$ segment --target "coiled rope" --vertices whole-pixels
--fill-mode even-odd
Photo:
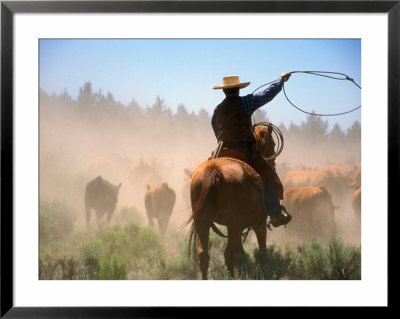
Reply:
[[[257,127],[264,126],[269,127],[275,135],[277,142],[277,150],[274,154],[269,157],[265,157],[263,156],[266,161],[268,161],[274,159],[281,154],[282,151],[284,146],[284,140],[283,135],[279,128],[273,124],[269,122],[259,122],[253,125],[253,132]]]
[[[293,71],[289,74],[300,73],[307,74],[324,77],[336,80],[346,80],[351,82],[355,85],[361,90],[361,86],[357,84],[354,80],[347,75],[343,73],[338,72],[322,71]],[[360,105],[347,111],[338,113],[333,113],[325,114],[308,112],[295,105],[288,97],[285,90],[285,86],[283,83],[283,91],[286,98],[289,103],[298,110],[302,112],[310,115],[321,116],[337,116],[347,114],[352,112],[362,107]],[[261,88],[272,83],[276,81],[276,80],[269,82],[260,86],[253,91],[252,94]]]

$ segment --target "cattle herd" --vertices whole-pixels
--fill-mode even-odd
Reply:
[[[307,168],[297,164],[277,161],[277,171],[284,186],[284,199],[282,203],[294,217],[284,230],[284,237],[296,237],[302,240],[309,240],[314,236],[327,241],[333,236],[340,236],[340,227],[345,225],[353,229],[360,229],[361,221],[361,170],[359,164],[338,163],[326,165],[322,167]],[[163,239],[166,235],[169,222],[175,207],[175,214],[184,214],[182,219],[187,220],[191,214],[190,193],[191,169],[181,168],[181,189],[177,193],[167,181],[162,178],[152,161],[142,159],[132,163],[129,168],[127,176],[131,189],[140,197],[145,209],[149,226],[154,227],[154,219],[158,222],[158,229]],[[95,210],[98,226],[101,227],[100,219],[105,219],[108,225],[116,208],[121,183],[114,185],[99,175],[87,183],[85,191],[85,200],[86,223],[89,228],[91,210]],[[177,199],[182,201],[184,209],[180,212],[176,212],[176,205]]]
[[[359,233],[361,221],[361,170],[359,165],[343,163],[335,163],[321,168],[309,169],[300,169],[288,170],[281,175],[283,184],[285,189],[284,194],[284,203],[288,209],[293,215],[293,220],[288,226],[289,229],[297,226],[301,228],[305,239],[309,239],[313,236],[328,240],[335,235],[341,235],[337,226],[340,220],[348,230],[353,233]]]

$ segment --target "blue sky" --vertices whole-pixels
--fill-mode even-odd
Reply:
[[[116,100],[126,105],[133,99],[142,107],[151,106],[159,95],[172,110],[176,111],[178,105],[183,104],[189,112],[197,112],[203,108],[210,114],[224,96],[221,90],[213,90],[212,86],[221,84],[223,75],[239,75],[242,82],[252,82],[249,86],[241,91],[241,95],[249,94],[258,87],[279,77],[280,73],[298,70],[333,71],[347,74],[361,85],[361,40],[355,39],[152,39],[40,39],[40,88],[49,93],[59,94],[66,90],[75,99],[84,83],[90,80],[94,91],[110,92]],[[337,113],[351,109],[361,104],[361,91],[349,81],[338,81],[302,74],[294,74],[285,87],[289,98],[297,105],[305,110],[320,113]],[[276,124],[284,123],[289,126],[291,122],[298,124],[305,120],[306,115],[292,107],[281,92],[273,101],[263,107],[271,121]],[[337,123],[344,129],[349,128],[355,120],[360,122],[361,109],[347,115],[322,118],[329,121],[330,127]]]

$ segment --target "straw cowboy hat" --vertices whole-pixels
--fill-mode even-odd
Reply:
[[[213,89],[224,89],[233,88],[237,87],[241,89],[242,88],[246,87],[251,83],[249,82],[240,83],[239,78],[239,76],[235,75],[233,76],[229,76],[223,77],[223,85],[221,86],[213,86]]]

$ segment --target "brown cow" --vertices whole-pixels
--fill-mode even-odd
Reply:
[[[354,213],[356,217],[360,222],[361,220],[361,187],[360,187],[353,193],[352,198],[352,205]]]
[[[298,187],[289,187],[284,189],[284,205],[293,215],[293,220],[288,226],[288,228],[293,230],[298,229],[302,226],[305,228],[306,236],[308,240],[313,236],[318,236],[325,240],[329,240],[332,235],[335,235],[336,231],[334,216],[334,211],[337,207],[333,203],[331,194],[326,186],[300,186]]]
[[[303,186],[314,186],[325,185],[329,189],[333,196],[336,201],[344,199],[347,195],[350,200],[351,189],[355,189],[358,185],[352,178],[340,172],[329,169],[322,169],[320,170],[293,170],[288,172],[283,176],[282,180],[284,187]]]
[[[119,190],[121,186],[121,182],[118,186],[112,184],[100,176],[98,176],[93,180],[88,183],[85,190],[85,200],[86,222],[88,228],[89,226],[91,213],[91,209],[94,209],[96,213],[98,226],[101,228],[99,222],[102,217],[107,213],[107,223],[110,224],[110,221],[115,209],[118,197]]]
[[[359,185],[361,185],[361,167],[359,164],[339,163],[333,163],[324,167],[324,168],[333,170],[336,172],[338,172],[348,176],[355,180],[355,182]]]
[[[159,230],[162,237],[164,237],[169,221],[171,215],[174,207],[176,198],[175,191],[169,187],[167,183],[163,183],[163,184],[152,187],[148,186],[147,191],[145,195],[145,206],[150,227],[153,227],[153,218],[156,218],[158,221]]]
[[[277,158],[276,163],[276,167],[278,174],[279,175],[287,173],[289,171],[293,170],[297,170],[304,169],[304,170],[308,169],[305,165],[299,162],[297,162],[285,159],[282,160],[282,159]]]
[[[154,173],[150,173],[144,178],[143,182],[144,184],[149,186],[152,187],[163,183],[163,179],[162,178],[160,175]]]

